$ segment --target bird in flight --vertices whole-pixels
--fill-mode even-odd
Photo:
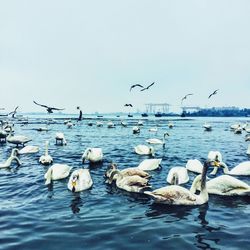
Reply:
[[[153,85],[154,85],[155,82],[152,83],[146,87],[140,90],[143,91],[148,89]]]
[[[181,99],[181,104],[186,98],[187,100],[188,95],[189,96],[194,94],[191,93],[186,95]]]
[[[143,88],[145,87],[139,84],[135,84],[130,87],[130,92],[134,87],[138,87]]]
[[[123,106],[128,107],[133,107],[133,105],[131,104],[126,104]]]
[[[49,113],[53,113],[53,110],[65,110],[63,109],[62,109],[51,107],[37,103],[38,102],[33,101],[35,104],[40,106],[46,108],[47,112]]]
[[[10,115],[12,114],[12,118],[14,118],[16,113],[17,113],[17,110],[19,106],[18,106],[14,109],[15,110],[7,114]]]
[[[215,90],[213,93],[211,93],[208,98],[208,99],[212,96],[216,94],[218,93],[216,92],[220,89]]]

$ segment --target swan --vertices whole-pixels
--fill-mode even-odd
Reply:
[[[43,155],[39,158],[39,162],[42,164],[47,165],[51,164],[53,162],[53,158],[48,154],[48,147],[49,143],[47,140],[45,143],[45,154]]]
[[[250,145],[249,143],[248,148],[246,153],[249,155],[250,155]]]
[[[61,145],[66,145],[67,144],[64,134],[61,132],[57,132],[55,137],[56,141],[56,145],[58,142],[59,141],[60,141]]]
[[[26,146],[20,150],[18,150],[18,154],[22,154],[37,153],[39,151],[39,147],[37,146],[32,146],[28,145]]]
[[[166,131],[166,133],[164,133],[163,140],[158,139],[154,138],[146,140],[147,143],[152,144],[162,144],[164,148],[165,146],[165,140],[166,136],[170,136],[169,135]]]
[[[10,167],[12,162],[15,160],[17,163],[19,167],[21,164],[21,163],[18,157],[17,156],[13,156],[11,153],[11,155],[4,163],[0,163],[0,168],[6,168]]]
[[[143,121],[139,120],[137,123],[137,126],[143,126],[143,124],[144,126]]]
[[[162,159],[146,159],[144,160],[139,164],[137,168],[145,171],[152,170],[154,170],[160,167],[160,166]]]
[[[245,137],[245,141],[250,141],[250,135],[248,133]]]
[[[78,192],[89,189],[93,184],[93,182],[90,174],[89,169],[77,169],[79,170],[74,170],[69,179],[67,187],[70,190],[73,192]]]
[[[82,162],[83,164],[85,160],[89,160],[91,162],[96,163],[94,162],[99,162],[103,160],[103,153],[101,148],[87,148],[84,152],[82,156]]]
[[[135,126],[132,128],[133,134],[137,134],[140,133],[140,127],[136,126]]]
[[[127,123],[125,121],[121,121],[121,125],[124,127],[127,127]]]
[[[97,127],[103,127],[103,122],[97,121],[96,124]]]
[[[154,148],[152,147],[150,147],[146,145],[138,145],[134,147],[135,152],[140,155],[150,155],[154,156],[155,155]]]
[[[208,202],[209,196],[208,198],[208,193],[206,187],[206,176],[207,170],[210,164],[210,162],[206,161],[204,163],[202,174],[197,176],[194,180],[192,186],[197,186],[197,183],[201,182],[201,190],[199,195],[197,195],[185,188],[177,185],[173,185],[164,187],[151,191],[145,191],[144,193],[148,195],[153,198],[155,203],[161,203],[171,205],[201,205]]]
[[[72,167],[69,166],[65,164],[55,164],[48,168],[48,169],[44,176],[44,177],[46,180],[45,185],[49,185],[50,184],[52,180],[57,180],[67,178],[69,174]]]
[[[168,126],[171,130],[174,126],[175,125],[171,122],[170,123],[169,121]]]
[[[239,125],[234,131],[235,134],[241,134],[242,132],[242,127]]]
[[[49,130],[48,127],[38,127],[40,128],[36,128],[36,129],[38,132],[47,131]]]
[[[105,177],[110,178],[112,173],[115,171],[119,171],[120,174],[125,177],[128,176],[132,176],[137,175],[143,178],[148,178],[151,176],[146,172],[138,168],[127,168],[122,170],[118,170],[117,168],[117,164],[115,163],[111,163],[109,167],[106,171],[105,173]],[[107,181],[110,183],[113,181]]]
[[[156,132],[159,130],[155,127],[153,128],[151,128],[147,131],[152,132],[156,133]]]
[[[169,172],[167,177],[167,181],[169,184],[176,185],[184,184],[188,182],[189,180],[189,178],[187,168],[183,167],[172,167]]]
[[[10,130],[10,134],[8,135],[6,139],[7,139],[7,142],[14,144],[18,147],[18,145],[20,145],[24,146],[25,143],[32,141],[33,140],[27,137],[28,136],[19,135],[13,136],[12,133],[12,127]]]
[[[66,123],[66,125],[68,129],[72,128],[74,124],[70,121],[71,122]]]
[[[206,186],[207,184],[207,190],[209,194],[221,195],[226,196],[234,196],[238,195],[241,196],[246,195],[250,195],[250,186],[244,182],[233,177],[228,175],[222,175],[215,178],[208,181],[207,180]],[[195,187],[194,186],[193,189],[193,193],[195,189]]]
[[[191,159],[193,160],[188,160],[186,164],[186,166],[187,170],[200,174],[202,173],[203,166],[201,162],[200,161],[196,159]]]
[[[203,127],[205,130],[206,131],[211,131],[212,129],[212,125],[207,123],[206,122],[203,126]]]
[[[240,126],[239,122],[238,124],[234,124],[229,127],[231,128],[229,129],[234,130]]]
[[[249,176],[250,174],[250,161],[245,161],[232,168],[229,172],[229,169],[227,165],[223,162],[221,162],[219,163],[219,167],[222,167],[225,174],[234,175],[245,176]],[[213,172],[213,174],[216,174],[218,170],[218,168],[216,165]]]
[[[111,121],[110,120],[107,124],[107,127],[110,128],[115,128],[115,124]]]
[[[116,186],[119,188],[124,190],[128,192],[132,192],[139,193],[144,191],[144,190],[149,188],[148,182],[149,180],[138,175],[126,176],[122,175],[120,171],[116,170],[112,172],[108,182],[109,183],[111,184],[113,180],[115,180]]]

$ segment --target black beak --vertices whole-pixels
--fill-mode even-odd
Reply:
[[[73,185],[72,192],[75,192],[75,187]]]

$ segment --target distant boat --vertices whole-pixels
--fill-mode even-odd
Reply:
[[[128,113],[128,117],[133,117],[133,115],[129,114]]]
[[[156,114],[155,112],[155,117],[162,117],[162,113],[161,112],[157,112]]]
[[[186,116],[185,112],[182,112],[181,117],[185,117]]]
[[[97,115],[97,117],[101,117],[100,118],[104,116],[102,115]]]
[[[141,116],[144,117],[148,117],[148,114],[146,113],[142,113]]]

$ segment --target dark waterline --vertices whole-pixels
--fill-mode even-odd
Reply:
[[[140,134],[132,135],[132,128],[138,120],[137,118],[128,120],[128,127],[119,126],[121,117],[112,119],[118,125],[113,129],[108,129],[105,120],[103,127],[87,126],[88,119],[78,122],[72,129],[68,129],[63,123],[63,119],[57,119],[48,126],[49,132],[38,132],[32,129],[40,127],[45,122],[40,118],[30,120],[30,124],[24,126],[20,123],[15,125],[15,133],[27,135],[34,140],[27,144],[41,147],[39,153],[20,156],[22,166],[9,169],[0,169],[0,227],[1,231],[0,240],[0,249],[140,249],[226,249],[249,249],[250,219],[250,197],[222,197],[210,195],[208,204],[193,207],[179,206],[174,207],[154,204],[147,196],[140,194],[131,194],[104,183],[104,173],[110,162],[116,162],[120,169],[137,166],[142,160],[149,157],[136,155],[133,151],[133,147],[139,144],[145,144],[146,139],[155,137],[162,138],[164,132],[168,131],[170,135],[167,140],[166,149],[156,145],[156,158],[162,158],[162,170],[151,171],[152,177],[150,181],[153,188],[158,188],[166,185],[166,179],[169,169],[174,166],[185,166],[188,159],[195,159],[204,160],[210,150],[220,150],[224,161],[231,167],[249,159],[246,153],[248,143],[244,141],[244,134],[236,135],[230,131],[230,125],[239,121],[248,121],[247,119],[227,118],[207,118],[180,120],[174,120],[174,129],[168,129],[168,119],[145,119]],[[45,140],[50,140],[49,153],[54,157],[54,163],[66,163],[76,169],[82,167],[89,168],[94,184],[90,190],[74,194],[67,190],[67,179],[54,182],[52,187],[48,188],[44,184],[44,174],[48,167],[41,166],[38,162],[39,156],[44,153]],[[102,164],[90,165],[86,163],[82,166],[81,159],[82,151],[88,147],[99,147],[103,149],[105,159]],[[0,162],[6,160],[10,153],[13,146],[9,144],[0,144]],[[55,146],[55,133],[60,131],[64,132],[68,144],[64,146]],[[210,132],[204,132],[202,126],[205,120],[210,122],[214,129]],[[147,129],[158,126],[158,134],[150,133]],[[189,173],[190,181],[185,187],[190,187],[195,174]],[[239,178],[250,184],[249,177]],[[92,116],[92,122],[98,119]]]

